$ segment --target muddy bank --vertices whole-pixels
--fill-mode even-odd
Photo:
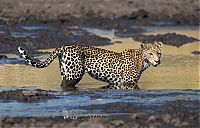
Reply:
[[[166,1],[154,0],[150,1],[146,0],[137,0],[139,1],[131,0],[123,0],[125,1],[117,0],[95,0],[97,1],[89,0],[82,1],[76,0],[67,0],[69,1],[61,0],[55,0],[47,1],[43,0],[37,1],[15,0],[17,1],[7,0],[0,0],[0,15],[1,19],[0,20],[6,23],[10,21],[22,22],[27,21],[38,21],[47,22],[52,21],[69,22],[73,17],[80,18],[84,18],[89,19],[99,17],[111,18],[112,19],[123,17],[133,21],[139,24],[144,24],[158,20],[164,21],[169,20],[167,21],[172,21],[176,24],[199,24],[199,17],[200,9],[198,5],[199,1],[197,0],[172,0]]]
[[[196,55],[200,55],[200,51],[193,51],[192,54]]]
[[[17,53],[17,47],[21,46],[22,47],[23,47],[29,51],[29,53],[39,53],[34,50],[42,49],[45,49],[58,47],[63,45],[80,44],[80,45],[97,46],[110,45],[113,43],[109,40],[111,39],[103,38],[88,32],[76,26],[68,26],[67,24],[63,25],[58,23],[52,23],[50,24],[28,24],[8,25],[4,25],[2,28],[2,33],[0,33],[0,52],[3,53]]]
[[[6,59],[9,58],[5,55],[0,55],[0,59]]]
[[[56,98],[56,96],[48,93],[48,91],[38,89],[36,90],[29,90],[17,89],[17,90],[1,91],[0,94],[0,100],[6,101],[6,102],[14,100],[21,102],[35,102],[33,101],[37,102],[41,100],[49,99]]]
[[[169,33],[165,34],[151,35],[137,35],[133,37],[134,40],[139,41],[143,43],[156,42],[162,42],[163,44],[175,46],[179,47],[185,44],[199,41],[198,39],[191,37],[185,36],[187,35],[182,35],[174,33]]]

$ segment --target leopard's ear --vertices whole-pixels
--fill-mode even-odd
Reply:
[[[141,45],[141,49],[142,48],[146,47],[144,45],[146,44],[141,43],[140,47]]]
[[[162,47],[163,43],[161,42],[155,42],[153,43],[159,47]]]

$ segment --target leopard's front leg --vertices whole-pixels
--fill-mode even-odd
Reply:
[[[125,89],[129,89],[133,90],[140,89],[138,86],[138,83],[134,82],[129,82],[125,83],[121,86]]]
[[[121,86],[117,85],[109,84],[109,85],[101,87],[101,89],[122,89]]]
[[[125,84],[116,85],[110,84],[106,86],[101,87],[101,89],[128,89],[132,90],[141,89],[139,88],[137,83],[123,83]]]
[[[126,72],[123,72],[123,86],[128,89],[140,89],[138,85],[138,81],[141,75],[141,74],[135,71],[131,70],[126,70]]]
[[[138,85],[138,84],[134,86],[134,90],[135,89],[139,90],[140,89]]]

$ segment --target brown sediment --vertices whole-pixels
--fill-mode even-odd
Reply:
[[[185,44],[199,41],[198,39],[191,37],[187,37],[186,35],[182,35],[174,33],[166,33],[166,34],[150,35],[141,35],[133,36],[133,40],[134,38],[135,40],[143,43],[162,42],[163,44],[175,46],[179,47]]]
[[[22,102],[32,102],[36,101],[37,102],[41,100],[49,99],[56,98],[54,95],[48,93],[48,91],[38,89],[36,90],[30,90],[16,89],[18,90],[2,91],[0,93],[0,99],[6,101],[12,100],[16,100]]]
[[[73,17],[78,18],[85,18],[89,20],[99,18],[99,17],[115,19],[121,17],[137,24],[148,24],[153,21],[157,20],[166,21],[172,21],[176,24],[199,24],[199,17],[200,9],[198,5],[199,1],[197,0],[170,0],[166,1],[154,0],[151,1],[145,0],[136,1],[132,0],[123,0],[125,1],[117,0],[95,0],[97,1],[89,0],[82,1],[76,0],[67,0],[69,1],[61,0],[55,0],[47,1],[43,0],[37,1],[32,0],[28,1],[24,0],[14,0],[16,1],[8,0],[0,0],[0,15],[1,19],[0,20],[6,23],[11,22],[40,21],[45,23],[51,21],[58,21],[62,23],[65,22],[71,22]],[[95,22],[100,24],[98,25],[105,24],[99,20]],[[75,19],[73,22],[77,23]]]
[[[4,59],[9,58],[5,55],[0,55],[0,59]]]
[[[67,25],[63,26],[58,24],[55,28],[51,29],[51,27],[55,25],[54,24],[51,24],[47,25],[48,29],[44,30],[38,29],[40,30],[31,30],[33,31],[27,30],[23,30],[23,28],[15,27],[17,26],[9,27],[9,31],[8,29],[7,32],[0,34],[0,52],[3,53],[17,53],[16,49],[19,46],[26,48],[29,52],[30,53],[35,53],[35,50],[41,49],[45,48],[45,49],[58,47],[64,45],[78,44],[92,46],[98,46],[109,45],[113,43],[109,40],[110,39],[100,37],[97,35],[91,34],[87,32],[80,29],[76,30],[73,30],[69,29]],[[23,36],[15,37],[11,34],[16,32],[20,34],[29,33],[27,34],[33,33],[33,35],[28,35],[24,37]],[[74,34],[75,32],[73,31],[82,31],[81,34]],[[7,27],[6,25],[3,27]]]
[[[199,123],[200,119],[198,113],[190,114],[192,115],[188,117],[189,114],[186,114],[181,117],[177,116],[176,112],[173,113],[175,114],[151,114],[137,113],[109,118],[101,119],[90,119],[76,120],[64,119],[64,117],[34,117],[30,118],[20,117],[1,117],[0,120],[0,126],[4,128],[17,127],[25,127],[29,128],[34,127],[41,127],[45,128],[46,127],[51,128],[55,127],[57,128],[70,127],[91,128],[95,127],[108,128],[127,128],[140,127],[151,128],[153,127],[158,128],[162,127],[163,128],[178,128],[176,127],[185,128],[190,128],[199,127]]]

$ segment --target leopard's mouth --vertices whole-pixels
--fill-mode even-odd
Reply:
[[[160,64],[151,64],[155,67],[156,67]]]
[[[155,62],[151,64],[155,67],[157,67],[159,64],[160,66],[160,61],[153,61]]]
[[[158,67],[156,66],[160,65],[160,60],[158,61],[150,60],[146,59],[146,62],[150,64],[155,67]]]

